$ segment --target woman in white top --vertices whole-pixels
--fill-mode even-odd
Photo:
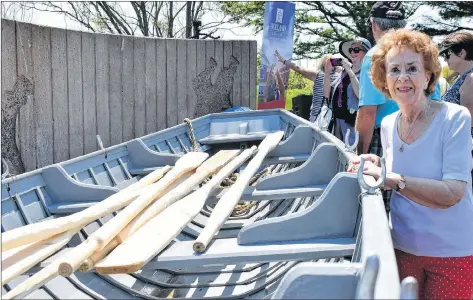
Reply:
[[[419,284],[419,298],[434,299],[473,299],[473,204],[471,176],[472,163],[471,154],[471,117],[468,109],[462,106],[441,101],[430,101],[427,97],[434,89],[441,70],[438,61],[438,51],[435,45],[426,34],[405,29],[401,29],[386,34],[379,43],[376,53],[372,56],[371,75],[374,85],[387,96],[398,103],[400,110],[384,118],[381,125],[381,137],[387,172],[385,188],[394,190],[390,203],[391,231],[401,280],[408,276],[414,276]],[[381,173],[378,156],[373,155],[363,155],[367,161],[363,172],[378,178]],[[357,172],[359,160],[354,160],[348,170]]]

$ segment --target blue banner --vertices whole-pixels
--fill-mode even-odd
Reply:
[[[264,24],[261,57],[261,66],[259,80],[259,90],[258,101],[259,103],[282,99],[279,93],[277,76],[281,75],[283,81],[286,89],[289,76],[289,69],[284,65],[278,61],[274,54],[275,50],[279,52],[281,56],[288,60],[292,57],[293,53],[294,17],[295,19],[295,3],[289,2],[265,2]]]

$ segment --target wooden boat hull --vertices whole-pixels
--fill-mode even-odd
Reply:
[[[172,165],[182,154],[193,150],[186,124],[180,125],[51,166],[2,180],[2,232],[57,216],[80,211],[135,182],[146,174],[167,164]],[[307,252],[300,259],[263,262],[257,261],[241,262],[229,260],[210,265],[186,264],[181,267],[169,264],[152,261],[137,272],[130,274],[103,275],[93,271],[84,273],[77,271],[69,277],[57,277],[24,297],[34,299],[72,298],[77,299],[103,298],[120,299],[143,298],[147,299],[164,298],[268,298],[276,289],[286,273],[304,261],[315,261],[320,265],[345,264],[360,261],[362,253],[353,251],[360,216],[355,214],[352,235],[353,245],[337,252],[337,256],[320,259]],[[310,158],[321,144],[332,145],[334,163],[323,173],[332,173],[329,178],[346,169],[347,162],[345,145],[326,132],[322,132],[305,120],[283,110],[258,111],[213,114],[192,121],[199,151],[213,154],[222,149],[238,149],[258,145],[268,133],[284,130],[283,142],[263,162],[263,167],[269,167],[269,172],[260,178],[257,184],[283,173],[289,173],[301,167]],[[261,190],[249,186],[243,194],[243,198],[256,201],[246,202],[241,213],[234,212],[213,239],[214,244],[217,240],[235,243],[243,228],[258,221],[300,213],[314,206],[323,191],[317,192],[317,186],[307,186],[308,175],[293,183],[292,188],[299,188],[299,197],[271,195],[271,189]],[[6,293],[70,248],[79,244],[114,216],[110,214],[92,222],[74,236],[67,246],[33,268],[2,286],[2,294]],[[205,226],[219,195],[218,190],[202,210],[175,239],[174,243],[191,242],[196,239]],[[283,252],[275,254],[284,257]],[[353,200],[358,198],[354,193]]]

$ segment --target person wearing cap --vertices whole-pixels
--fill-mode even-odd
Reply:
[[[439,45],[439,52],[447,63],[449,68],[460,75],[457,78],[447,90],[442,97],[443,101],[454,103],[465,106],[473,116],[473,34],[466,31],[457,31],[447,36],[443,42]],[[473,138],[473,127],[471,133]]]
[[[361,63],[365,55],[371,47],[371,43],[367,40],[363,38],[357,38],[353,40],[342,41],[339,45],[339,52],[343,57],[341,60],[343,71],[334,82],[324,81],[324,90],[331,90],[330,100],[335,120],[335,124],[334,135],[343,141],[348,131],[350,131],[350,135],[348,139],[350,144],[355,143],[355,132],[354,127],[358,108],[359,86],[359,74]],[[331,72],[333,67],[330,60],[326,60],[325,69]]]
[[[380,135],[380,128],[382,119],[386,116],[399,110],[398,105],[393,100],[388,98],[374,86],[370,76],[371,58],[378,46],[374,46],[365,56],[361,66],[360,77],[360,91],[359,108],[357,116],[355,128],[359,133],[358,154],[372,153],[382,157],[382,149]],[[378,42],[386,32],[392,29],[404,28],[407,24],[405,17],[405,11],[401,2],[389,1],[379,1],[374,4],[370,12],[370,17],[368,21],[373,33],[374,39]],[[435,90],[430,98],[436,100],[440,100],[440,87],[437,83]]]

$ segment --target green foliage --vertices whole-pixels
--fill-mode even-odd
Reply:
[[[317,58],[324,54],[338,52],[337,46],[339,42],[357,36],[364,37],[374,42],[370,28],[369,29],[367,21],[372,5],[376,2],[340,1],[333,2],[323,1],[305,1],[296,3],[295,32],[295,42],[294,53],[297,58]],[[231,23],[241,23],[245,26],[252,26],[256,32],[262,31],[264,18],[264,2],[220,2],[221,9],[230,19]],[[411,16],[422,3],[420,2],[404,2],[407,17]],[[299,39],[302,36],[312,38],[308,41]]]
[[[258,1],[254,2],[220,2],[220,8],[224,14],[230,16],[229,23],[238,23],[243,22],[243,26],[251,26],[255,27],[257,33],[263,29],[264,11],[265,1]]]
[[[428,6],[433,9],[438,9],[440,18],[436,17],[425,17],[423,21],[414,25],[414,29],[419,30],[431,36],[446,35],[461,29],[468,30],[473,30],[473,26],[469,25],[473,23],[473,2],[461,1],[444,1],[440,2],[427,2]]]
[[[311,80],[304,78],[301,74],[291,71],[290,76],[289,74],[288,88],[286,92],[286,103],[285,107],[288,111],[292,109],[292,100],[293,98],[302,94],[307,95],[312,95],[313,83]]]

